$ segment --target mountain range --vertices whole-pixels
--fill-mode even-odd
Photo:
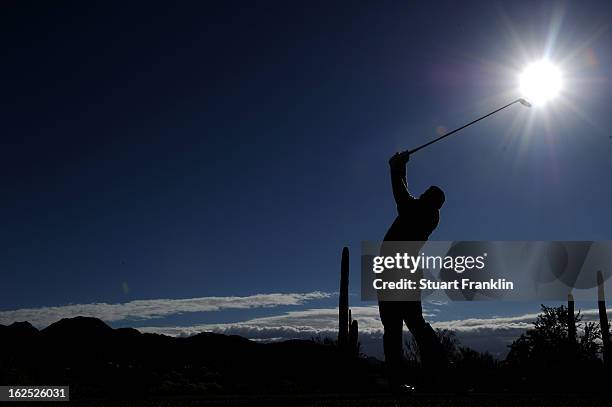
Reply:
[[[377,360],[344,354],[331,342],[296,340],[272,343],[258,343],[239,336],[231,336],[207,332],[187,337],[171,337],[158,334],[142,333],[132,328],[112,328],[99,319],[87,317],[65,318],[39,330],[27,322],[16,322],[8,326],[0,325],[0,383],[28,385],[71,385],[71,397],[138,397],[159,395],[265,393],[307,392],[374,391],[382,381],[382,365]]]

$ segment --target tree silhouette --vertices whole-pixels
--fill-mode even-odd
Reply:
[[[599,354],[601,347],[599,341],[601,337],[598,324],[590,322],[583,324],[580,312],[574,317],[578,334],[578,340],[572,340],[569,335],[568,324],[570,316],[567,307],[563,306],[555,307],[548,307],[541,304],[541,312],[536,319],[533,328],[528,330],[512,343],[506,361],[511,366],[519,367],[546,368],[566,367],[570,364],[585,362],[599,363]]]

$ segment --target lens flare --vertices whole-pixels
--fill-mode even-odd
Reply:
[[[548,61],[542,60],[528,65],[520,76],[520,92],[527,100],[535,105],[542,105],[558,95],[562,87],[562,75],[560,69]]]

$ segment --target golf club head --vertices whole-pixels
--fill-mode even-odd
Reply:
[[[527,107],[532,107],[531,103],[529,103],[526,99],[522,98],[519,98],[518,101],[523,105]]]

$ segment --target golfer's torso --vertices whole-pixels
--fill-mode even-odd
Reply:
[[[383,241],[426,241],[432,232],[437,226],[439,219],[439,211],[425,204],[417,199],[413,199],[404,204],[398,206],[398,215],[388,230]]]
[[[398,207],[398,215],[384,237],[384,242],[407,242],[399,244],[391,243],[381,245],[380,256],[394,256],[398,253],[405,253],[410,256],[418,256],[421,249],[438,223],[439,217],[438,210],[427,205],[417,199],[413,199]],[[407,291],[397,290],[390,290],[384,291],[378,290],[377,295],[379,300],[390,301],[418,301],[420,297],[420,290]],[[422,270],[407,274],[406,270],[393,269],[384,271],[380,276],[381,280],[386,282],[397,281],[404,279],[412,280],[418,282],[422,275]]]

